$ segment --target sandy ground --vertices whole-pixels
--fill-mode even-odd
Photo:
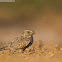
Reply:
[[[56,57],[50,58],[40,55],[42,56],[39,56],[38,54],[36,55],[27,56],[23,55],[24,56],[20,55],[0,55],[0,62],[42,62],[40,61],[45,62],[62,62],[62,58],[61,60],[62,56],[57,55]]]
[[[53,45],[52,44],[48,45],[41,44],[43,43],[40,41],[36,41],[38,42],[34,42],[33,45],[26,49],[24,53],[14,52],[16,53],[12,52],[14,53],[11,53],[7,51],[0,51],[0,62],[62,62],[62,47],[59,47],[61,46],[57,44]],[[40,42],[41,42],[41,43],[40,44]]]

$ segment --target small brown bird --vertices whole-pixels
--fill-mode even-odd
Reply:
[[[5,50],[10,50],[12,52],[17,51],[15,50],[21,49],[23,51],[31,45],[32,45],[33,41],[33,34],[36,33],[32,30],[24,30],[24,31],[21,36],[22,37],[18,37],[16,38],[5,46]]]

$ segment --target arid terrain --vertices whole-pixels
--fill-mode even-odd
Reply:
[[[25,53],[21,53],[20,50],[20,49],[15,52],[9,52],[8,50],[4,50],[0,51],[0,62],[62,62],[62,0],[15,0],[17,1],[13,3],[9,2],[11,3],[5,2],[7,3],[0,2],[0,42],[6,42],[10,42],[15,38],[22,35],[20,34],[26,29],[30,29],[34,30],[36,34],[34,36],[34,40],[32,45],[23,52]],[[0,47],[1,46],[3,45],[0,43]]]
[[[12,53],[6,50],[0,51],[0,62],[62,62],[62,45],[60,44],[53,44],[55,45],[51,44],[46,44],[48,45],[41,43],[43,42],[39,40],[39,41],[33,43],[32,46],[31,46],[24,51],[24,53],[18,52],[21,50],[15,51],[17,52],[12,52]]]

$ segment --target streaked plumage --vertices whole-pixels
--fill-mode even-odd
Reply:
[[[23,51],[31,45],[32,45],[33,41],[33,37],[34,31],[32,30],[24,30],[24,31],[21,36],[22,37],[19,37],[15,38],[15,39],[7,44],[6,43],[5,50],[15,51],[19,49],[22,49]]]

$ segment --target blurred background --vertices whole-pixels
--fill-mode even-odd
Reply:
[[[62,0],[16,0],[16,2],[11,2],[13,3],[9,2],[10,3],[6,2],[8,3],[2,2],[4,3],[0,2],[0,41],[6,41],[4,42],[9,41],[10,41],[16,37],[21,36],[22,32],[26,29],[30,29],[34,30],[36,34],[34,36],[34,41],[41,40],[47,43],[47,42],[51,43],[56,42],[54,43],[58,42],[62,42]]]

